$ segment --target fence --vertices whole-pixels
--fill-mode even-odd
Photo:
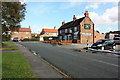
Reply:
[[[64,45],[68,44],[72,44],[72,40],[46,40],[43,42],[47,43],[58,44]],[[78,45],[80,43],[82,42],[79,40],[77,40]]]

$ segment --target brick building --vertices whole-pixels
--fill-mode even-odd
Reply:
[[[101,39],[105,39],[105,34],[101,34],[96,31],[94,31],[94,43],[99,40]]]
[[[77,19],[76,18],[74,14],[73,19],[74,20],[66,23],[65,24],[65,20],[64,23],[63,21],[61,26],[58,30],[58,35],[60,40],[71,40],[75,41],[80,40],[80,43],[87,43],[87,41],[90,43],[94,43],[94,24],[90,18],[89,19],[89,15],[88,11],[85,11],[85,15],[84,13],[85,16],[81,18]]]
[[[120,37],[120,30],[118,31],[111,31],[107,33],[106,32],[105,38],[108,39],[114,39],[116,37]]]
[[[16,30],[11,32],[11,40],[12,40],[16,37],[18,37],[19,40],[23,40],[23,39],[27,38],[31,39],[31,29],[29,25],[29,28],[19,28],[17,32]]]
[[[57,27],[54,27],[54,29],[49,29],[45,28],[43,28],[40,34],[40,41],[44,41],[44,37],[57,37],[58,35],[58,29],[55,29]]]

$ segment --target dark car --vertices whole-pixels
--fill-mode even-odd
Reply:
[[[108,49],[115,49],[115,44],[114,40],[110,39],[101,39],[96,42],[97,43],[92,44],[91,48],[98,49],[103,49],[101,50]]]
[[[15,37],[13,40],[13,41],[18,42],[19,38],[18,40],[18,37]]]
[[[115,44],[120,44],[120,37],[116,37],[114,38]]]

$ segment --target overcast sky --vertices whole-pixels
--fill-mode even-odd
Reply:
[[[58,28],[61,26],[62,22],[63,21],[68,22],[73,20],[73,15],[74,15],[78,18],[80,18],[84,16],[84,12],[87,11],[89,12],[89,16],[94,23],[95,25],[95,30],[99,30],[101,34],[102,33],[106,33],[106,32],[118,30],[118,3],[116,2],[77,2],[79,1],[74,2],[70,1],[64,2],[44,2],[39,1],[35,2],[26,2],[27,6],[26,7],[27,11],[26,15],[25,20],[21,22],[22,27],[27,27],[31,26],[32,32],[39,33],[42,29],[43,28],[54,28],[55,25],[57,29]]]

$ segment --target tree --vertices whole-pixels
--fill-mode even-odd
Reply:
[[[96,32],[100,33],[97,29]]]
[[[2,23],[2,33],[8,31],[8,28],[12,31],[20,27],[20,25],[21,27],[20,22],[25,19],[26,8],[26,4],[22,4],[19,2],[2,2],[2,21],[1,19]]]

